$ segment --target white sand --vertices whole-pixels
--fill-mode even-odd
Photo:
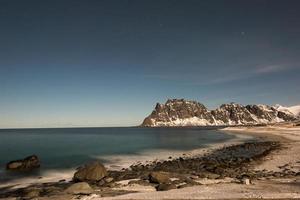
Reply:
[[[147,192],[133,193],[119,196],[115,197],[103,198],[91,198],[94,200],[98,199],[100,200],[123,199],[224,199],[247,198],[300,198],[299,185],[288,185],[278,181],[261,181],[255,183],[251,185],[246,185],[231,183],[225,183],[209,185],[204,185],[166,191],[158,192]],[[299,180],[297,184],[300,184]]]
[[[283,166],[287,164],[291,166],[294,171],[300,171],[300,156],[300,127],[286,126],[268,126],[266,127],[253,127],[245,128],[247,127],[239,128],[226,128],[223,130],[234,132],[241,133],[241,131],[245,133],[254,133],[251,135],[258,134],[262,134],[268,137],[276,136],[282,138],[280,141],[282,142],[284,149],[273,153],[265,158],[265,162],[260,165],[256,167],[259,171],[265,169],[275,171],[280,171],[280,166]]]

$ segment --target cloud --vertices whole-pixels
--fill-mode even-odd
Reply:
[[[266,66],[258,67],[255,72],[258,74],[262,74],[271,73],[282,71],[287,70],[291,67],[284,65],[270,65]]]
[[[214,73],[204,73],[200,71],[194,71],[188,70],[184,73],[175,70],[166,72],[161,72],[161,70],[159,74],[148,74],[145,78],[150,78],[163,80],[170,81],[179,81],[182,83],[196,85],[204,85],[202,86],[210,85],[214,85],[228,83],[250,78],[267,75],[271,74],[285,71],[293,69],[297,66],[295,63],[285,63],[281,62],[276,64],[267,63],[263,65],[251,64],[247,64],[246,63],[247,67],[245,67],[245,63],[240,65],[236,64],[227,68],[225,67],[222,72]],[[242,65],[244,67],[238,67]]]
[[[243,79],[248,78],[254,77],[259,75],[263,75],[280,72],[292,69],[292,66],[288,65],[264,65],[266,66],[261,66],[257,67],[253,70],[249,71],[244,71],[239,73],[231,74],[228,76],[218,77],[220,78],[214,79],[210,82],[215,84],[219,83],[223,83],[230,82]]]

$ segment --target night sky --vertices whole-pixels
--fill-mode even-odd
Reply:
[[[201,102],[209,108],[215,108],[223,103],[236,102],[244,104],[253,104],[258,103],[291,105],[300,104],[300,1],[280,0],[282,1],[248,0],[243,1],[219,0],[183,0],[179,1],[171,0],[138,0],[134,1],[118,0],[69,0],[35,0],[0,0],[0,127],[59,127],[82,126],[127,126],[140,124],[145,116],[151,112],[156,102],[164,102],[169,98],[185,98]]]

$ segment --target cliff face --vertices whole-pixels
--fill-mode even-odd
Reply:
[[[286,111],[281,111],[273,107],[266,105],[249,105],[245,106],[238,104],[233,103],[220,105],[220,107],[214,110],[209,110],[202,104],[198,102],[194,101],[190,101],[182,99],[173,99],[169,100],[164,104],[157,103],[152,113],[147,117],[143,120],[142,126],[154,127],[159,126],[205,126],[228,125],[245,125],[264,124],[281,122],[288,121],[293,121],[297,117],[290,112]]]

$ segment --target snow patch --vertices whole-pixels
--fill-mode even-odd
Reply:
[[[290,106],[292,107],[287,107],[277,104],[273,107],[282,112],[283,112],[292,114],[297,117],[297,116],[300,117],[300,105]]]

